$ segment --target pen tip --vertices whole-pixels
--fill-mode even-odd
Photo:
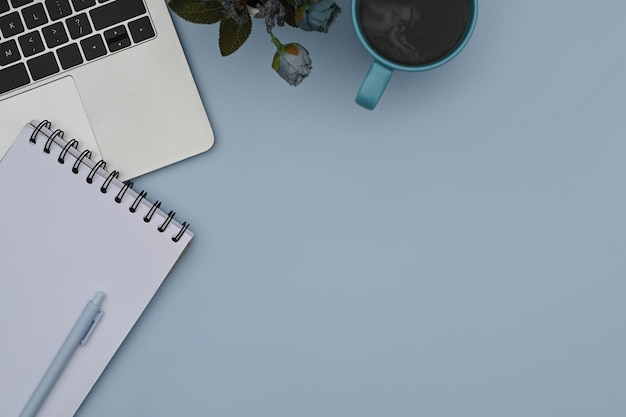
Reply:
[[[105,294],[99,291],[98,291],[92,300],[93,303],[99,306],[100,305],[101,305],[105,297]]]

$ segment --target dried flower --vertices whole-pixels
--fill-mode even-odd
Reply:
[[[222,7],[224,13],[226,17],[232,19],[240,25],[243,25],[249,22],[250,18],[247,8],[246,4],[237,0],[206,0],[209,2],[213,1],[217,1]]]
[[[312,63],[308,51],[301,45],[297,43],[290,43],[285,45],[281,44],[275,36],[270,32],[272,42],[276,45],[277,49],[272,64],[272,68],[286,81],[293,86],[298,86],[309,74],[312,68]]]
[[[334,22],[342,10],[333,0],[320,0],[319,2],[313,3],[306,3],[296,10],[295,20],[297,27],[306,31],[317,31],[327,33],[330,27]]]
[[[258,11],[254,16],[255,18],[264,19],[266,24],[267,31],[269,32],[273,29],[275,25],[282,26],[284,25],[285,10],[282,4],[279,0],[266,0],[265,3],[258,3],[255,7]]]
[[[311,59],[307,50],[298,43],[281,44],[271,31],[278,27],[287,25],[307,31],[327,32],[342,10],[333,0],[166,0],[172,11],[184,19],[194,23],[219,24],[218,46],[222,56],[227,56],[235,52],[246,42],[252,31],[252,19],[260,19],[264,21],[265,27],[277,49],[272,66],[290,85],[297,86],[308,76],[312,68]]]

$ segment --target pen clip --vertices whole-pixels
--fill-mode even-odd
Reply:
[[[87,331],[82,339],[81,340],[79,345],[84,346],[91,335],[94,329],[100,320],[103,314],[103,311],[98,311],[92,320],[92,323],[90,327]]]

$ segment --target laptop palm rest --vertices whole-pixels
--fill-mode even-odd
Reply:
[[[92,153],[91,159],[96,160],[103,159],[82,102],[77,88],[71,75],[62,78],[26,91],[15,96],[8,100],[0,101],[0,125],[3,129],[0,133],[0,159],[2,158],[25,123],[33,119],[40,120],[50,120],[54,126],[61,126],[70,130],[64,131],[64,138],[69,139],[74,138],[78,140],[80,149],[89,149]]]

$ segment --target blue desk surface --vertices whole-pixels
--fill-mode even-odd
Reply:
[[[274,49],[258,21],[247,44],[231,57],[221,58],[217,45],[217,27],[194,25],[174,19],[215,131],[217,145],[209,152],[142,177],[136,183],[191,223],[196,237],[76,416],[83,417],[137,416],[302,417],[339,416],[379,417],[626,416],[626,302],[626,46],[626,3],[622,0],[482,1],[475,35],[459,57],[441,69],[421,74],[396,73],[375,112],[354,105],[354,96],[371,61],[352,29],[347,0],[342,14],[328,35],[278,28],[275,33],[284,41],[299,41],[307,47],[315,64],[312,75],[296,88],[290,87],[269,68]]]

